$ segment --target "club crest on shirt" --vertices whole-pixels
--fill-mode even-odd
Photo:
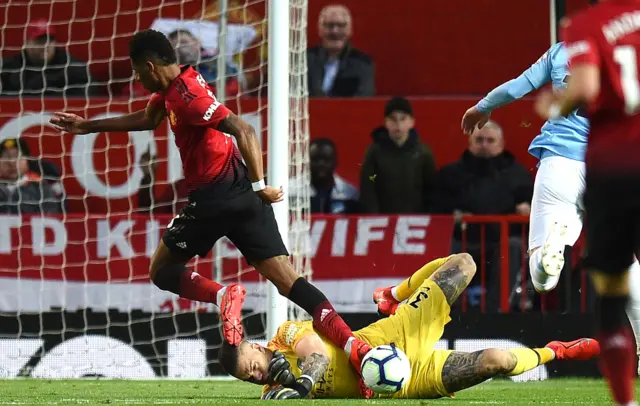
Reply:
[[[174,112],[172,111],[170,111],[169,114],[169,119],[172,126],[175,126],[177,122],[176,116]]]

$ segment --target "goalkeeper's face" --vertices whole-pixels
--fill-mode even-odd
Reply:
[[[236,378],[248,382],[262,385],[268,383],[268,366],[272,356],[272,352],[266,348],[257,344],[244,341],[238,349],[238,363],[236,373]]]

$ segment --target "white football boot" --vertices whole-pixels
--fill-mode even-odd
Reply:
[[[549,234],[542,248],[541,255],[541,260],[542,268],[546,274],[553,277],[557,277],[561,272],[564,266],[565,261],[564,256],[564,252],[566,239],[567,225],[556,221],[552,226]]]

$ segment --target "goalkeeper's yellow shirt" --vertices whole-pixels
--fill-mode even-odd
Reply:
[[[328,354],[331,360],[327,370],[324,375],[315,385],[313,391],[314,397],[355,398],[360,397],[358,387],[358,378],[346,354],[342,349],[338,349],[334,344],[320,336],[327,348]],[[312,322],[298,322],[288,321],[280,326],[274,338],[267,346],[270,350],[277,350],[284,354],[291,365],[291,369],[295,376],[301,376],[300,361],[295,352],[295,347],[302,338],[315,333],[312,326]],[[263,389],[263,393],[270,387],[265,385]]]

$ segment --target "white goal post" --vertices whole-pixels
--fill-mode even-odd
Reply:
[[[290,25],[289,0],[271,0],[269,4],[269,17],[268,42],[269,55],[268,78],[268,168],[267,175],[269,183],[276,186],[288,184],[289,176],[289,164],[291,160],[289,156],[289,95],[289,53]],[[270,284],[268,290],[267,337],[274,337],[279,326],[286,321],[288,315],[286,299],[280,295],[275,285]],[[287,247],[291,247],[288,242],[289,216],[288,196],[284,201],[273,206],[280,233]]]

